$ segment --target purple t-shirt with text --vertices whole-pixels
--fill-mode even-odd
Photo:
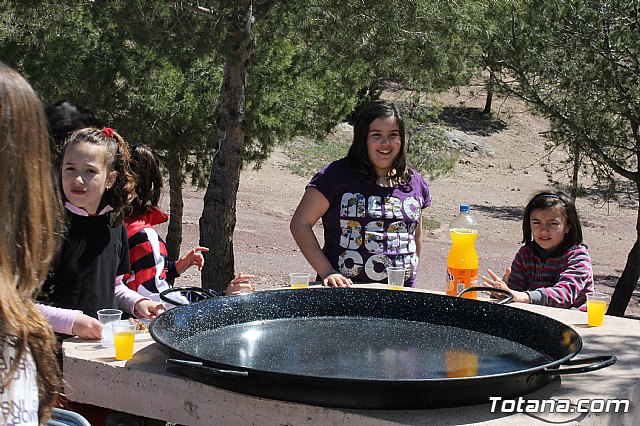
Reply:
[[[322,219],[324,231],[324,243],[323,252],[335,270],[357,282],[384,282],[386,278],[386,266],[404,266],[408,271],[404,285],[414,287],[419,260],[416,251],[415,233],[422,210],[430,205],[430,198],[428,185],[414,169],[410,185],[390,188],[382,187],[367,181],[355,173],[345,158],[326,165],[313,177],[307,187],[314,187],[326,197],[330,204]]]

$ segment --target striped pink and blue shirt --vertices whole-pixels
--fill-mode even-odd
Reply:
[[[550,255],[545,255],[534,241],[530,246],[525,245],[520,248],[512,263],[508,286],[512,289],[518,291],[526,291],[530,296],[532,304],[563,308],[576,308],[582,310],[586,310],[586,294],[593,291],[593,272],[591,259],[586,246],[582,244],[574,245],[565,245]]]

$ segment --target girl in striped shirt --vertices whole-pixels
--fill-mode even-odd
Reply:
[[[127,230],[131,268],[131,273],[125,276],[125,283],[129,288],[154,301],[160,301],[159,293],[172,287],[173,280],[194,265],[201,271],[205,261],[202,253],[208,252],[208,248],[197,246],[176,261],[168,259],[165,243],[153,226],[166,222],[169,217],[158,208],[163,186],[163,180],[158,156],[147,146],[142,144],[134,144],[131,150],[131,168],[137,180],[135,196],[124,219]],[[250,280],[256,276],[239,273],[219,295],[236,294],[254,290]],[[189,300],[182,295],[174,294],[169,297],[179,303],[188,304]]]
[[[514,296],[514,301],[563,308],[576,308],[584,311],[586,307],[586,294],[594,290],[592,264],[587,248],[583,243],[581,226],[574,202],[563,192],[545,192],[538,192],[529,202],[525,208],[522,228],[524,245],[519,249],[510,267],[506,269],[504,277],[500,279],[491,269],[486,270],[489,276],[482,276],[485,285],[510,290]]]

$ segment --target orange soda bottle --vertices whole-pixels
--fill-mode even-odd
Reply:
[[[478,226],[477,222],[470,213],[470,205],[461,203],[459,213],[451,222],[449,228],[452,241],[452,245],[447,258],[447,272],[446,295],[455,296],[461,291],[466,288],[477,285],[478,279],[478,256],[474,243],[478,235]],[[464,294],[463,298],[476,299],[476,292],[472,292]]]

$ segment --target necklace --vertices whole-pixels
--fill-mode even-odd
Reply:
[[[399,183],[397,175],[395,169],[390,169],[392,170],[388,170],[382,174],[377,174],[378,171],[376,170],[377,177],[376,184],[381,187],[394,187]]]
[[[376,183],[378,186],[385,187],[389,187],[390,185],[390,181],[388,177],[384,176],[379,176],[376,182]]]
[[[393,187],[397,186],[398,182],[397,178],[395,177],[381,176],[376,180],[376,184],[381,187]]]

